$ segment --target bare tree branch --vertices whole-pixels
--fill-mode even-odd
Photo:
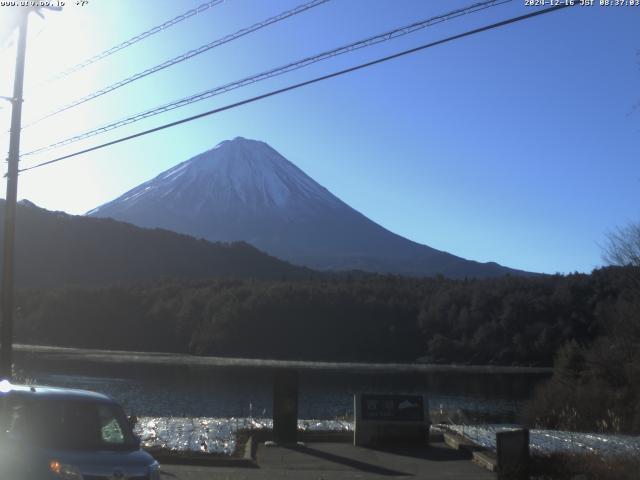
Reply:
[[[607,242],[603,247],[603,251],[602,258],[604,262],[610,265],[625,266],[629,265],[640,266],[640,222],[633,222],[625,226],[619,227],[615,230],[607,234]]]

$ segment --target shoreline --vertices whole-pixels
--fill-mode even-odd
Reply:
[[[92,349],[35,345],[15,344],[14,349],[16,354],[20,356],[24,355],[34,358],[69,361],[93,362],[107,364],[120,364],[131,363],[145,365],[179,367],[204,367],[260,369],[285,369],[350,372],[355,373],[430,373],[434,372],[492,374],[551,374],[553,369],[549,367],[438,364],[416,363],[373,363],[262,359],[209,356],[201,356],[173,353]]]

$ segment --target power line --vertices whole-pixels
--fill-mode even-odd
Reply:
[[[23,172],[49,165],[80,155],[153,133],[162,130],[235,108],[312,84],[343,75],[411,54],[446,43],[483,32],[563,9],[577,4],[563,4],[536,11],[478,28],[390,55],[368,62],[292,85],[205,112],[121,138],[50,160],[19,170]]]
[[[46,119],[108,93],[145,77],[182,62],[222,45],[247,35],[253,32],[296,15],[310,9],[328,2],[329,0],[314,0],[303,4],[233,33],[191,50],[143,71],[121,80],[101,89],[58,108],[43,116],[23,126],[23,129],[30,127]]]
[[[21,156],[32,155],[71,144],[136,122],[141,120],[228,92],[235,89],[293,71],[323,60],[393,39],[442,22],[467,14],[472,13],[513,1],[514,0],[490,0],[471,5],[451,12],[414,23],[315,55],[254,75],[186,97],[130,116],[100,127],[25,153]]]
[[[36,85],[41,85],[53,82],[61,79],[98,61],[116,53],[166,29],[178,24],[223,2],[225,0],[211,0],[195,8],[187,11],[165,22],[135,36],[119,44],[89,58],[50,77]]]

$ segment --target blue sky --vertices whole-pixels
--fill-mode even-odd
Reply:
[[[477,261],[495,261],[514,268],[553,273],[591,270],[601,264],[600,247],[608,230],[640,217],[640,114],[631,109],[640,99],[640,7],[576,7],[443,45],[410,56],[21,175],[18,195],[46,208],[80,214],[115,197],[164,170],[231,137],[240,136],[264,140],[347,203],[390,230],[411,239]],[[61,13],[49,13],[46,20],[32,19],[26,77],[25,120],[184,52],[300,4],[305,0],[231,0],[51,85],[34,87],[32,83],[200,4],[205,0],[90,0],[84,8],[71,4]],[[23,132],[23,152],[124,116],[402,25],[473,3],[454,0],[334,0],[92,101]],[[246,87],[23,162],[25,166],[293,83],[531,10],[518,0]],[[0,52],[0,95],[10,94],[13,48]],[[0,110],[1,128],[9,124],[8,107]]]

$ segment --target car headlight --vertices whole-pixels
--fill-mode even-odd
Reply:
[[[69,480],[83,480],[83,476],[77,467],[72,465],[62,463],[56,460],[50,460],[49,467],[50,471],[57,475],[60,479]]]
[[[154,461],[154,462],[149,468],[149,480],[160,480],[160,467],[159,463]]]

